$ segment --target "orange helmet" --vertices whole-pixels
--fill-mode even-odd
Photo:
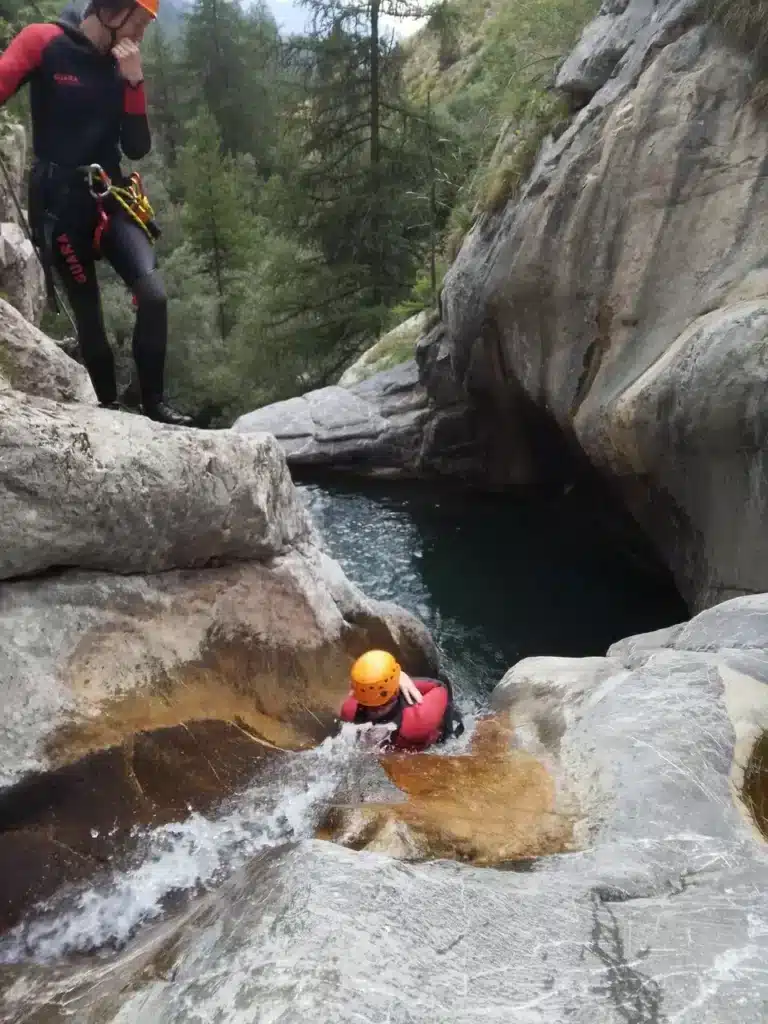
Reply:
[[[109,15],[115,15],[126,11],[125,21],[127,21],[137,6],[149,13],[153,20],[157,18],[160,0],[90,0],[83,13],[83,18],[94,12],[98,17],[102,13]]]
[[[381,650],[371,650],[359,657],[352,666],[351,672],[352,692],[358,703],[366,707],[381,707],[389,703],[397,694],[399,689],[400,667],[394,657],[388,652]]]
[[[156,19],[159,11],[159,0],[135,0],[135,3],[149,13],[153,19]]]

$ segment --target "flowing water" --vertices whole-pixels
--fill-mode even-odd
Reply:
[[[461,492],[431,484],[354,483],[306,484],[301,490],[333,556],[339,560],[349,577],[372,596],[395,601],[423,619],[438,643],[452,677],[465,695],[484,698],[509,667],[523,657],[539,655],[582,656],[604,654],[610,644],[627,635],[653,629],[687,616],[685,608],[668,582],[627,550],[623,537],[610,533],[610,521],[597,520],[591,507],[580,495],[501,497]]]
[[[471,991],[465,990],[462,1011],[437,987],[419,1012],[420,972],[399,960],[403,949],[418,961],[420,943],[451,942],[452,925],[440,922],[461,893],[470,893],[486,915],[472,941],[482,959],[484,926],[491,946],[503,940],[506,875],[445,862],[410,867],[311,838],[330,804],[403,798],[347,726],[341,735],[292,758],[209,819],[199,815],[141,836],[131,862],[85,886],[65,892],[0,940],[0,1020],[29,1024],[58,1021],[235,1024],[304,1021],[473,1022]],[[675,594],[564,499],[479,497],[425,486],[306,484],[300,489],[328,547],[352,579],[373,596],[396,601],[423,618],[437,640],[471,728],[442,754],[466,750],[476,716],[504,670],[524,655],[600,655],[614,639],[680,619],[684,612]],[[417,989],[410,1006],[400,1003],[397,986],[406,974]],[[508,1005],[500,989],[491,1019],[509,1020]],[[406,904],[421,901],[423,892],[432,894],[420,911]],[[380,961],[380,975],[370,978],[368,965]],[[365,996],[351,981],[366,978]]]

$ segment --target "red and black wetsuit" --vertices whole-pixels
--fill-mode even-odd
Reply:
[[[113,355],[106,337],[95,269],[93,239],[99,216],[80,167],[98,162],[116,183],[123,183],[121,152],[130,159],[142,159],[152,148],[143,83],[133,87],[121,78],[115,58],[96,49],[79,29],[79,18],[72,10],[55,23],[29,25],[15,37],[0,58],[0,105],[26,83],[30,85],[34,162],[30,178],[29,211],[34,240],[40,249],[49,247],[51,259],[61,277],[76,319],[81,352],[101,404],[113,404],[117,398]],[[136,297],[137,315],[133,346],[144,407],[148,414],[162,402],[167,326],[166,296],[156,268],[154,249],[141,228],[122,212],[115,212],[101,240],[101,251]]]
[[[344,702],[340,714],[342,721],[358,724],[369,722],[379,724],[396,723],[396,729],[390,736],[388,743],[398,749],[421,750],[431,745],[442,741],[451,735],[460,735],[463,730],[460,717],[453,706],[448,688],[438,681],[427,679],[412,679],[424,699],[418,704],[408,705],[401,695],[387,716],[377,718],[370,716],[365,708],[350,694]]]

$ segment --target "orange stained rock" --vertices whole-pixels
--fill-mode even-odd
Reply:
[[[532,756],[510,746],[513,730],[506,720],[494,716],[478,723],[468,754],[449,755],[431,753],[382,755],[381,764],[392,782],[409,797],[405,802],[389,804],[380,803],[335,809],[318,832],[319,837],[332,839],[357,849],[374,849],[398,855],[404,845],[425,857],[449,857],[489,866],[572,849],[572,818],[557,806],[556,783],[545,765]],[[408,842],[404,844],[402,824],[408,828]],[[396,837],[395,848],[388,848],[389,836]]]

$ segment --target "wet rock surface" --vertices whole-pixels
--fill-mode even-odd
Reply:
[[[257,737],[242,725],[232,721],[200,720],[134,734],[119,746],[96,751],[55,771],[29,776],[20,784],[0,792],[0,929],[15,926],[26,910],[68,885],[90,878],[106,866],[114,868],[132,843],[137,826],[148,827],[183,820],[192,812],[210,812],[257,777],[264,768],[286,753]]]
[[[133,828],[183,820],[193,811],[210,811],[255,778],[285,751],[312,748],[332,731],[353,658],[369,647],[385,643],[415,672],[434,673],[438,657],[425,629],[398,607],[369,600],[347,581],[338,566],[311,545],[266,563],[141,577],[72,572],[57,579],[0,584],[0,677],[4,712],[0,725],[0,829],[0,924],[10,926],[37,900],[102,868],[127,845]]]
[[[380,759],[381,766],[395,788],[392,801],[350,802],[334,807],[319,828],[317,836],[356,850],[374,851],[408,861],[454,859],[484,867],[504,865],[571,849],[573,814],[566,795],[558,792],[556,782],[545,764],[524,751],[510,749],[514,733],[503,716],[481,719],[466,751],[452,753],[440,750],[417,754],[384,754]]]
[[[580,803],[580,850],[524,863],[522,871],[487,870],[451,862],[409,863],[408,836],[402,836],[401,859],[315,840],[280,846],[254,860],[220,889],[99,966],[38,967],[16,984],[13,967],[6,970],[2,1009],[11,1024],[20,1023],[32,1008],[57,1024],[73,1013],[85,1023],[196,1024],[217,1019],[230,1024],[276,1019],[297,1023],[310,1017],[345,1022],[385,1019],[397,1024],[524,1020],[529,1024],[762,1024],[768,999],[768,848],[743,801],[744,772],[768,723],[768,596],[729,601],[679,626],[621,641],[603,659],[527,659],[511,669],[493,698],[499,712],[512,711],[517,748],[545,760]]]

